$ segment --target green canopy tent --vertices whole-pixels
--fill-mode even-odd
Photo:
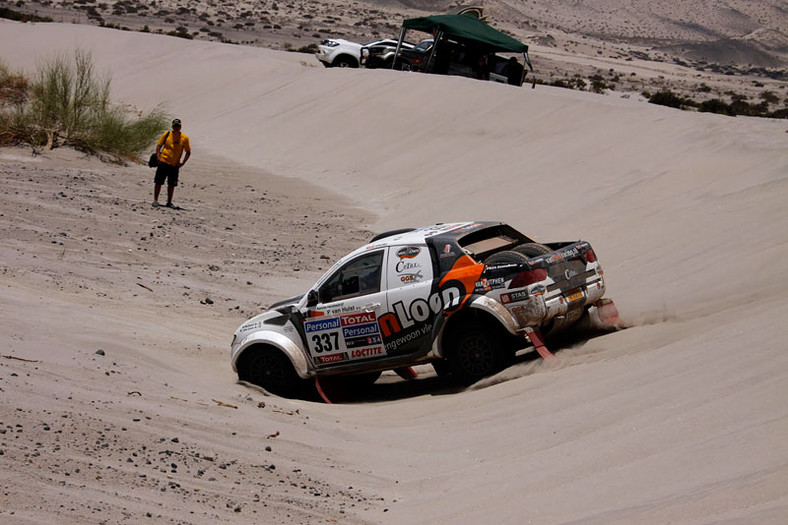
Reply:
[[[472,42],[476,46],[485,49],[489,52],[511,52],[522,53],[525,62],[533,74],[533,70],[528,53],[528,46],[521,42],[493,28],[472,14],[445,14],[425,17],[406,19],[403,22],[393,64],[396,64],[407,30],[411,29],[430,33],[434,35],[436,42],[440,42],[443,37],[451,37],[468,42]],[[433,45],[428,63],[432,62],[437,45]]]

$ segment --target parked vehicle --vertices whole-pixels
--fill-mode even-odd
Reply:
[[[451,14],[405,19],[401,27],[399,41],[404,42],[408,31],[412,30],[430,34],[435,37],[423,41],[412,50],[401,50],[394,60],[395,68],[469,77],[480,79],[501,81],[518,86],[522,85],[525,77],[525,65],[533,73],[527,45],[493,28],[479,18],[481,13],[479,8],[470,8],[462,14]],[[510,53],[522,56],[522,63],[514,56],[509,57],[502,68],[495,53]],[[535,78],[531,86],[535,86]]]
[[[366,45],[361,48],[361,57],[360,61],[361,65],[371,69],[376,68],[382,68],[391,69],[397,46],[396,41],[393,41],[393,44],[388,41],[383,41],[370,45]],[[408,42],[402,42],[402,50],[408,50],[413,49],[414,45]]]
[[[430,38],[421,41],[416,45],[409,49],[401,48],[399,54],[396,58],[395,69],[406,71],[424,71],[434,43],[434,39]]]
[[[266,312],[251,318],[236,330],[231,346],[231,363],[240,378],[281,396],[296,396],[309,378],[320,388],[319,377],[340,376],[350,384],[373,383],[384,370],[406,371],[411,365],[432,363],[438,375],[446,374],[461,384],[470,384],[511,364],[516,351],[531,344],[544,356],[541,335],[573,326],[591,307],[597,307],[602,318],[614,319],[617,315],[611,302],[603,298],[605,287],[602,269],[589,242],[580,241],[540,244],[502,222],[464,222],[388,232],[372,239],[370,243],[343,257],[303,295],[277,303]]]
[[[392,46],[395,50],[397,45],[397,40],[391,39],[384,39],[376,40],[363,44],[356,43],[342,39],[325,39],[318,46],[317,59],[327,67],[345,67],[358,68],[360,63],[361,47],[384,46]]]

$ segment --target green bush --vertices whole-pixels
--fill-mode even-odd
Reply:
[[[91,153],[108,153],[123,158],[136,159],[147,149],[167,126],[168,118],[159,107],[144,115],[134,115],[129,110],[110,102],[110,79],[97,77],[91,57],[88,53],[76,50],[71,61],[62,56],[53,59],[38,68],[32,80],[8,72],[7,68],[0,66],[0,144],[27,143],[33,146],[51,148],[63,145]]]
[[[648,97],[648,101],[651,103],[680,109],[684,109],[696,106],[696,102],[690,99],[681,97],[669,90],[663,90]]]

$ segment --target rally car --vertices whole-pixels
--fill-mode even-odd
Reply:
[[[593,306],[607,322],[616,322],[618,315],[610,299],[603,299],[605,288],[603,271],[589,242],[581,241],[541,244],[502,222],[463,222],[387,232],[339,260],[306,294],[272,305],[269,310],[250,319],[236,330],[231,347],[231,363],[240,378],[281,396],[295,396],[309,379],[320,389],[320,378],[332,377],[354,385],[374,382],[384,370],[393,370],[410,378],[413,365],[431,363],[437,373],[467,386],[510,365],[517,350],[532,345],[545,358],[548,354],[541,334],[572,326]]]

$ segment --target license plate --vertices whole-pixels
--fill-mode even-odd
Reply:
[[[584,295],[582,291],[578,289],[567,294],[566,297],[567,301],[570,302],[578,301],[583,299]]]

